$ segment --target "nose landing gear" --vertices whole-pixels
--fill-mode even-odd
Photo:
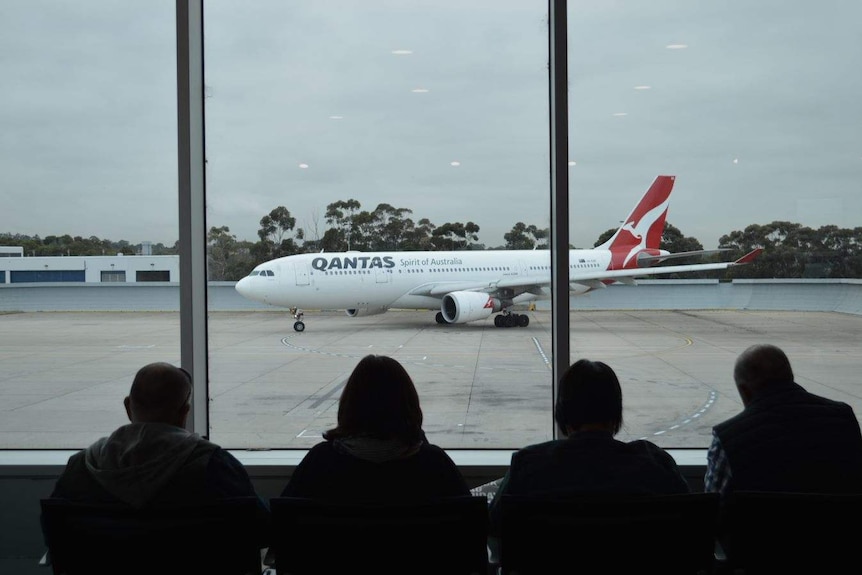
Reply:
[[[296,332],[303,332],[305,329],[305,325],[302,319],[304,315],[302,311],[298,309],[294,307],[290,308],[290,312],[295,320],[293,327]]]

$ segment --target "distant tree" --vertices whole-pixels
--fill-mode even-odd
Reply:
[[[349,233],[350,249],[356,251],[371,251],[376,242],[377,231],[376,220],[374,213],[364,210],[353,215],[351,219],[352,224]]]
[[[321,233],[320,216],[317,209],[313,209],[310,218],[306,220],[306,225],[302,228],[305,230],[302,247],[304,252],[308,253],[321,251],[323,244],[323,234]]]
[[[402,238],[402,249],[407,250],[420,250],[429,251],[434,249],[433,238],[433,232],[437,227],[427,218],[421,218],[413,227],[408,226]]]
[[[232,234],[227,226],[211,227],[207,235],[207,261],[208,279],[212,281],[235,281],[245,276],[258,262],[253,262],[251,254],[251,242],[245,241],[237,241],[236,236]]]
[[[479,226],[473,222],[462,223],[458,222],[450,223],[448,222],[436,228],[431,232],[433,244],[437,250],[462,250],[469,249],[470,244],[478,240],[478,236]]]
[[[806,266],[809,249],[800,249],[800,240],[808,234],[800,224],[783,221],[775,221],[766,225],[752,224],[741,231],[735,231],[719,238],[719,247],[733,249],[732,256],[738,257],[757,247],[762,247],[765,251],[751,264],[735,271],[735,277],[800,278]]]
[[[827,225],[817,230],[820,250],[814,257],[815,261],[824,265],[824,276],[835,278],[862,278],[862,227],[857,227],[852,229],[842,228],[832,225]]]
[[[549,229],[540,229],[533,225],[527,225],[522,222],[517,222],[510,231],[504,234],[505,245],[505,249],[518,250],[528,250],[536,248],[544,248],[548,247]]]
[[[329,229],[324,235],[324,247],[329,251],[344,251],[352,248],[351,244],[354,221],[354,217],[359,211],[361,207],[360,202],[354,199],[350,199],[346,201],[337,201],[327,205],[325,216],[325,220],[329,225],[334,227],[335,231],[331,233]]]
[[[782,221],[774,221],[768,224],[751,224],[743,230],[736,230],[720,238],[719,245],[731,249],[733,256],[738,257],[760,246],[765,250],[752,264],[731,269],[737,277],[780,278],[793,278],[810,277],[857,278],[862,277],[862,228],[844,229],[829,225],[815,230],[797,223]]]
[[[267,253],[267,259],[299,253],[299,247],[296,240],[302,240],[304,233],[300,227],[294,231],[296,220],[284,206],[279,206],[271,211],[268,215],[263,216],[260,221],[260,228],[257,233],[260,239],[261,245],[258,249],[260,253]],[[287,236],[292,232],[295,237]]]
[[[385,250],[398,250],[404,238],[413,229],[413,220],[404,216],[412,214],[412,210],[405,208],[395,208],[389,204],[384,203],[378,205],[372,214],[377,232],[372,239],[372,249],[376,251]]]

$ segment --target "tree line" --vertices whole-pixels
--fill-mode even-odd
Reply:
[[[259,220],[258,241],[240,240],[225,226],[211,226],[207,234],[208,274],[211,281],[235,281],[248,274],[256,265],[273,258],[302,253],[344,251],[437,251],[503,249],[549,249],[549,229],[518,221],[504,236],[505,244],[489,248],[479,242],[480,226],[473,222],[447,222],[437,226],[425,217],[414,221],[411,210],[382,203],[372,211],[362,210],[359,200],[350,199],[329,204],[323,217],[325,227],[314,217],[306,227],[297,227],[296,219],[285,206],[278,206]],[[763,253],[751,264],[724,270],[679,274],[687,278],[862,278],[862,226],[851,229],[828,225],[816,229],[785,221],[776,221],[766,224],[754,224],[719,237],[719,247],[724,253],[696,257],[685,263],[720,261],[737,258],[758,247],[764,248]],[[139,254],[142,246],[123,241],[115,242],[93,236],[88,238],[66,235],[45,237],[0,233],[0,245],[22,246],[26,256],[94,255]],[[696,238],[685,236],[676,226],[666,223],[660,247],[671,252],[702,250],[703,246]],[[177,243],[169,247],[158,243],[150,245],[153,256],[179,254]],[[603,232],[592,246],[599,246],[617,230],[613,228]],[[660,277],[677,277],[670,274]]]

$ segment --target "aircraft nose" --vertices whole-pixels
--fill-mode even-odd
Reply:
[[[248,277],[244,277],[237,282],[235,286],[236,291],[241,295],[246,298],[250,298],[251,292],[250,281]]]

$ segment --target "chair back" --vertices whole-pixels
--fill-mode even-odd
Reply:
[[[85,503],[56,498],[41,499],[41,521],[51,567],[55,575],[158,574],[218,573],[224,575],[261,574],[261,552],[266,526],[262,521],[259,500],[255,497],[238,497],[211,503],[137,509],[124,505]]]
[[[856,547],[859,543],[858,531],[855,527],[862,516],[862,494],[839,494],[784,492],[738,491],[728,495],[722,512],[721,539],[728,567],[745,570],[746,575],[765,573],[821,573],[862,572],[861,556]]]
[[[695,493],[668,495],[600,495],[586,494],[573,497],[539,497],[503,495],[501,500],[500,572],[509,575],[564,573],[637,573],[692,574],[709,572],[714,564],[719,498],[718,493]]]
[[[273,530],[270,548],[278,575],[333,574],[337,573],[486,575],[488,568],[487,540],[488,530],[488,502],[485,496],[453,496],[428,501],[405,503],[363,504],[291,497],[277,497],[270,500]]]

